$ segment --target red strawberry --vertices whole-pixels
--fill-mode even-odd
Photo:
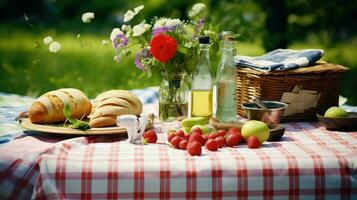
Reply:
[[[191,135],[189,134],[185,134],[185,136],[184,136],[187,141],[188,141]]]
[[[151,129],[151,130],[146,131],[143,136],[144,138],[144,143],[156,143],[156,142],[158,138],[156,133],[155,130]]]
[[[201,144],[197,141],[191,141],[193,142],[189,142],[186,148],[189,154],[193,156],[196,155],[200,155],[202,150],[202,148]]]
[[[230,128],[228,132],[239,132],[240,133],[241,132],[240,129],[236,128],[237,127],[233,127],[231,128]]]
[[[167,137],[168,142],[171,142],[171,139],[175,137],[177,135],[175,133],[171,132],[170,131]]]
[[[217,151],[218,149],[218,143],[214,140],[216,139],[210,139],[206,142],[205,146],[208,150],[213,151]]]
[[[232,129],[231,127],[227,133],[228,134],[241,134],[241,131],[237,128],[233,127]]]
[[[178,148],[179,146],[179,142],[180,144],[181,138],[179,136],[175,136],[171,139],[170,143],[174,148]]]
[[[247,143],[249,148],[258,148],[262,145],[261,144],[259,140],[256,136],[252,136],[248,138]]]
[[[159,61],[163,63],[166,63],[176,55],[177,47],[177,43],[176,39],[168,35],[162,34],[154,36],[150,42],[150,51],[154,58]]]
[[[209,133],[208,139],[214,139],[219,136],[218,133],[211,133],[210,135]]]
[[[189,139],[189,143],[193,141],[197,141],[202,145],[203,145],[205,141],[204,140],[203,136],[200,134],[196,132],[193,132],[190,137]]]
[[[217,135],[220,136],[225,137],[225,136],[227,133],[227,131],[223,129],[219,129],[221,130],[218,130]]]
[[[216,137],[215,140],[217,143],[219,148],[220,148],[224,147],[226,143],[224,137],[220,136],[218,137]]]
[[[238,144],[244,142],[244,139],[241,133],[235,133],[238,137],[239,139]]]
[[[205,144],[207,142],[208,138],[208,134],[203,134],[202,136],[204,140],[203,144]]]
[[[196,132],[202,135],[203,133],[201,129],[202,128],[196,127],[192,129],[191,132],[191,133]]]
[[[179,149],[185,150],[187,146],[188,142],[188,141],[184,139],[180,141],[179,145]]]
[[[232,134],[228,134],[226,138],[226,143],[228,147],[232,147],[236,146],[239,142],[239,138],[236,134],[230,133]]]
[[[184,137],[185,135],[184,131],[182,130],[177,130],[176,133],[177,136]]]

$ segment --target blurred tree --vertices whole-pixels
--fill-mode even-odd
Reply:
[[[254,41],[262,36],[262,32],[264,29],[264,21],[266,17],[265,13],[257,3],[253,1],[245,0],[231,0],[221,1],[211,0],[207,3],[210,9],[209,20],[216,24],[218,23],[222,30],[230,30],[236,33],[241,34],[240,41]]]
[[[289,39],[294,40],[304,39],[311,34],[317,34],[320,42],[327,46],[332,45],[338,41],[345,40],[357,34],[357,28],[353,20],[357,18],[357,1],[353,0],[331,0],[327,1],[321,0],[316,0],[312,1],[306,0],[297,0],[293,1],[285,1],[289,15],[288,20],[289,25],[288,30]]]
[[[22,18],[25,14],[29,14],[30,12],[33,16],[37,17],[42,16],[49,17],[50,13],[51,13],[52,9],[49,5],[49,2],[44,0],[35,0],[31,1],[25,0],[0,0],[0,21],[4,21],[5,20]]]
[[[288,15],[286,7],[284,0],[276,0],[272,1],[266,0],[257,0],[262,6],[263,10],[265,10],[267,16],[265,22],[265,26],[266,28],[263,35],[263,45],[265,50],[269,51],[274,50],[280,48],[287,48],[288,43],[286,38],[287,24]]]
[[[313,34],[317,35],[317,39],[326,46],[334,45],[336,42],[350,38],[356,35],[357,29],[353,20],[357,18],[357,1],[353,0],[316,0],[312,1],[308,0],[276,0],[272,1],[266,0],[200,0],[189,1],[175,0],[140,0],[136,1],[118,0],[39,0],[0,0],[0,21],[5,21],[8,23],[11,18],[16,24],[19,20],[22,24],[26,13],[34,23],[40,23],[48,27],[52,27],[56,24],[56,28],[62,27],[73,30],[77,27],[100,31],[108,29],[110,27],[122,25],[122,17],[127,9],[131,9],[141,4],[145,5],[144,11],[139,15],[143,15],[134,19],[134,23],[138,23],[143,19],[149,19],[153,16],[178,17],[182,19],[187,19],[187,8],[189,8],[195,3],[203,1],[210,9],[209,16],[210,20],[222,27],[222,29],[234,31],[242,35],[241,40],[246,41],[262,41],[266,50],[271,50],[277,48],[284,48],[291,42],[299,40],[304,40]],[[77,26],[82,12],[93,11],[96,17],[91,26]]]

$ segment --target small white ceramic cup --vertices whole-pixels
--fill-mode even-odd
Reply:
[[[133,144],[143,144],[143,136],[146,126],[146,116],[144,115],[140,115],[140,117],[138,117],[134,115],[122,115],[117,117],[116,122],[119,127],[122,127],[126,129],[127,130],[128,138],[128,142],[132,143]]]

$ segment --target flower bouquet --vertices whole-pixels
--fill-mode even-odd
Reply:
[[[194,5],[188,13],[189,20],[174,19],[161,17],[153,17],[149,23],[145,20],[138,24],[132,26],[128,23],[145,7],[142,5],[127,11],[124,16],[124,23],[121,28],[114,28],[110,36],[115,52],[114,60],[119,63],[123,58],[128,57],[133,49],[132,46],[137,45],[140,49],[135,56],[135,63],[136,67],[149,76],[155,75],[161,77],[162,81],[159,94],[159,115],[161,120],[166,121],[176,120],[177,118],[187,116],[188,104],[188,100],[187,95],[189,91],[189,78],[196,66],[198,45],[197,37],[200,35],[208,35],[211,39],[211,46],[212,52],[217,52],[219,48],[218,43],[218,29],[211,25],[205,23],[205,19],[207,11],[205,4],[199,3]]]

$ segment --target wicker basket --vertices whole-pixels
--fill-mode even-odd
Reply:
[[[340,90],[339,90],[341,75],[349,69],[340,65],[324,63],[319,63],[313,66],[294,70],[274,72],[264,72],[255,70],[248,68],[237,68],[237,111],[239,115],[246,117],[245,111],[242,107],[242,103],[248,102],[255,96],[263,100],[271,100],[280,101],[284,92],[291,92],[297,84],[306,90],[314,90],[321,93],[317,106],[317,107],[306,110],[304,112],[288,116],[284,116],[283,120],[288,121],[311,121],[316,120],[316,113],[323,114],[329,107],[338,105],[338,102]]]

